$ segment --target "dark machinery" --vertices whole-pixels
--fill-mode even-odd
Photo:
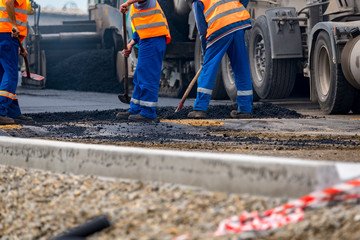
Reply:
[[[123,19],[118,7],[125,1],[121,0],[113,1],[89,1],[89,20],[85,21],[64,21],[62,25],[39,26],[39,19],[41,15],[40,6],[33,1],[33,7],[35,10],[35,24],[32,28],[27,39],[27,46],[30,56],[30,62],[32,70],[45,76],[49,67],[69,57],[91,49],[111,49],[113,53],[113,62],[115,67],[119,82],[122,83],[125,74],[124,67],[125,61],[121,52],[123,48]],[[193,63],[195,42],[187,39],[188,25],[185,18],[185,21],[176,23],[177,26],[181,26],[180,30],[171,26],[172,39],[172,43],[168,45],[165,59],[163,64],[163,68],[160,86],[160,96],[178,97],[182,95],[194,75],[194,68]],[[136,67],[137,59],[137,49],[135,49],[129,58],[128,71],[130,80],[132,78]],[[159,2],[166,13],[169,14],[168,18],[170,23],[174,23],[174,19],[169,17],[173,6],[166,0],[160,0]],[[132,38],[131,25],[129,19],[127,19],[127,27],[128,39]]]
[[[255,20],[248,39],[248,49],[254,88],[260,98],[283,98],[288,96],[293,89],[297,73],[303,76],[302,80],[310,80],[310,99],[318,103],[325,114],[341,114],[348,113],[351,109],[354,114],[360,112],[360,68],[359,64],[360,52],[360,4],[358,0],[308,0],[288,1],[282,0],[262,1],[252,0],[248,7],[251,14]]]

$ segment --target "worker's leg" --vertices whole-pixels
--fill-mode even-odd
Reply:
[[[0,33],[0,64],[2,67],[3,72],[0,87],[0,115],[4,115],[13,118],[18,117],[21,113],[17,100],[16,93],[15,95],[18,81],[18,66],[19,46],[17,40],[12,38],[10,33]]]
[[[140,113],[141,109],[140,102],[140,98],[141,90],[139,86],[138,74],[139,66],[140,65],[138,65],[135,71],[133,79],[134,87],[134,88],[131,99],[129,112],[132,114],[136,114]],[[140,58],[138,58],[138,62],[140,62]],[[140,57],[140,54],[139,55]]]
[[[244,30],[240,30],[233,33],[234,37],[233,41],[230,45],[227,51],[228,55],[230,59],[233,73],[234,73],[235,83],[237,90],[237,95],[238,111],[245,113],[251,113],[252,109],[253,94],[252,89],[252,83],[249,63],[247,51],[245,43],[244,34]]]
[[[206,50],[204,58],[204,62],[202,68],[198,81],[197,96],[194,106],[194,110],[207,111],[208,106],[210,101],[218,69],[222,59],[227,49],[231,42],[232,37],[233,36],[229,35],[219,40],[212,45]]]
[[[140,93],[139,104],[141,107],[140,114],[145,117],[153,119],[156,118],[156,109],[158,102],[158,95],[160,79],[161,78],[162,62],[165,54],[166,46],[166,41],[165,37],[161,36],[162,37],[157,37],[145,39],[141,40],[141,54],[139,50],[139,57],[137,69],[138,70],[138,74],[137,78],[139,83]]]
[[[2,66],[0,61],[0,86],[3,78],[4,72],[4,70]],[[0,49],[0,53],[1,55],[1,51]]]

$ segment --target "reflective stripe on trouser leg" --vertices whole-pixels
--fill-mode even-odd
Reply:
[[[252,83],[249,62],[245,43],[244,34],[244,30],[239,30],[231,34],[235,37],[232,43],[231,43],[227,51],[228,55],[230,59],[231,65],[235,80],[235,84],[237,89],[237,97],[238,111],[246,113],[251,113],[252,109],[253,96],[252,87]]]
[[[9,117],[14,118],[20,115],[21,113],[16,96],[16,91],[18,80],[18,66],[19,46],[17,40],[11,37],[11,33],[0,33],[0,92],[5,93],[0,95],[0,114],[5,115]]]
[[[201,73],[199,77],[198,84],[197,97],[194,106],[194,110],[208,111],[207,110],[210,101],[212,92],[216,78],[218,69],[220,65],[222,59],[227,49],[231,42],[231,35],[223,38],[219,40],[209,47],[205,52],[204,61]]]
[[[162,62],[165,54],[166,46],[166,39],[164,35],[159,37],[141,39],[139,45],[139,49],[138,62],[136,70],[136,81],[134,75],[134,80],[135,87],[133,95],[134,100],[130,106],[130,113],[139,113],[143,116],[149,118],[156,118],[156,112],[158,100],[159,83],[161,75]]]

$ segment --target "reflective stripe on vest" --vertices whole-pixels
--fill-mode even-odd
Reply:
[[[211,19],[208,23],[208,25],[210,25],[217,20],[225,16],[232,14],[232,13],[241,12],[246,9],[244,8],[246,7],[241,6],[243,7],[232,9],[231,9],[215,16],[212,18]]]
[[[164,26],[168,29],[168,26],[163,22],[155,22],[157,23],[152,23],[141,25],[135,26],[135,30],[138,31],[136,30],[141,30],[150,28]]]
[[[15,12],[17,13],[26,14],[27,15],[28,14],[27,10],[23,9],[15,8]],[[0,7],[0,11],[4,11],[5,12],[6,11],[6,7]]]
[[[149,11],[145,12],[141,12],[135,13],[131,16],[132,21],[134,18],[143,17],[144,17],[156,14],[162,14],[163,16],[164,17],[165,17],[160,9],[157,9]]]
[[[26,22],[22,22],[18,20],[16,20],[16,24],[20,26],[27,27],[27,23]],[[0,22],[12,23],[10,22],[12,21],[8,18],[0,18]]]
[[[166,40],[167,44],[171,41],[170,33],[167,21],[165,16],[158,2],[156,2],[156,6],[154,8],[145,10],[140,10],[136,9],[134,5],[131,6],[131,10],[130,12],[132,25],[139,35],[140,39],[150,38],[151,37],[166,36]]]
[[[223,4],[230,2],[236,2],[234,1],[238,2],[238,0],[224,0],[220,1],[216,3],[207,10],[204,15],[205,15],[205,18],[207,18],[211,12],[212,12],[216,9],[215,8]]]
[[[27,13],[28,15],[27,8],[27,2],[25,1],[20,5],[16,3],[18,2],[15,2],[14,7],[16,22],[18,29],[19,27],[20,35],[20,39],[23,40],[27,35]],[[6,0],[0,0],[0,32],[6,32],[10,33],[12,30],[12,23],[6,10],[5,1]]]
[[[208,24],[208,29],[206,39],[213,33],[228,25],[238,22],[247,20],[250,18],[250,14],[242,4],[237,0],[200,0],[204,5],[204,15]]]

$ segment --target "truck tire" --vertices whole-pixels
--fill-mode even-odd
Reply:
[[[337,64],[332,61],[336,53],[333,52],[330,37],[327,32],[323,31],[319,33],[311,57],[311,77],[315,84],[315,89],[320,107],[325,114],[344,114],[348,113],[352,106],[355,95],[355,88],[348,83],[343,74],[340,64]]]
[[[250,28],[245,30],[245,42],[247,49],[248,55],[249,57],[249,50],[250,40],[251,32],[252,28]],[[253,101],[256,102],[260,100],[260,98],[253,86]],[[255,21],[254,19],[251,19],[251,25],[253,26]],[[225,80],[223,81],[225,82]],[[223,84],[225,85],[225,83]]]
[[[237,93],[237,89],[235,85],[235,80],[233,74],[229,57],[228,57],[226,53],[222,60],[221,65],[221,69],[223,80],[224,87],[227,94],[231,100],[235,102],[236,101]]]
[[[249,52],[250,66],[254,89],[260,98],[265,99],[275,99],[288,97],[292,91],[296,80],[296,59],[272,59],[271,54],[271,45],[270,34],[268,28],[268,24],[265,16],[259,16],[256,20],[250,35],[249,44]]]
[[[351,108],[352,113],[355,114],[360,114],[360,90],[358,90],[355,97],[353,104]]]
[[[228,95],[224,87],[224,86],[221,74],[220,67],[219,67],[216,78],[212,94],[212,99],[219,100],[228,99]],[[195,72],[197,72],[200,67],[203,63],[203,58],[201,46],[201,43],[199,35],[197,35],[195,42],[194,60],[195,64]]]
[[[222,60],[221,65],[221,69],[224,87],[230,99],[235,102],[236,101],[237,93],[237,89],[235,85],[235,81],[232,70],[230,60],[227,55],[226,53],[224,57]],[[253,101],[259,101],[260,99],[255,90],[253,90]]]

